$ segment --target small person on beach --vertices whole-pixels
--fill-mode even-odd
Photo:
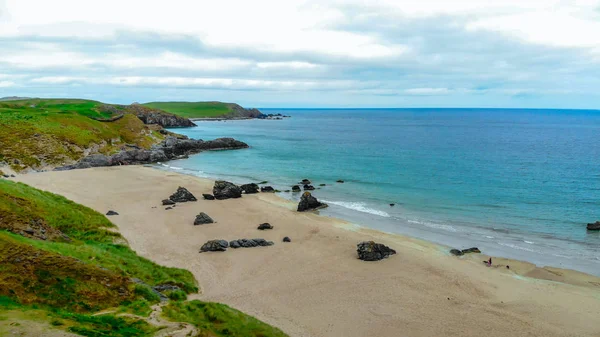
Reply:
[[[492,258],[490,257],[488,261],[483,261],[486,265],[487,267],[491,267],[492,265]]]

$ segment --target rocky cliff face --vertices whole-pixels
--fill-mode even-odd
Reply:
[[[208,141],[189,139],[182,139],[169,136],[162,142],[153,146],[150,150],[142,149],[137,149],[125,150],[110,156],[99,154],[92,155],[84,158],[75,164],[61,167],[54,169],[59,171],[63,170],[80,169],[85,168],[124,165],[146,164],[166,161],[179,158],[185,157],[189,155],[209,150],[227,150],[249,148],[246,143],[230,138],[219,138],[214,140]]]
[[[139,104],[133,104],[126,107],[124,111],[131,113],[135,115],[145,124],[157,124],[161,126],[166,128],[181,127],[188,127],[197,126],[193,122],[186,118],[171,114],[161,110],[155,109],[150,108]]]
[[[262,114],[259,110],[255,108],[249,109],[244,108],[241,106],[237,104],[233,103],[229,103],[229,108],[230,106],[231,111],[227,116],[227,117],[234,118],[256,118],[262,115]]]

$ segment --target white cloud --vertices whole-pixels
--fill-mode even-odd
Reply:
[[[405,94],[416,95],[446,95],[450,93],[452,91],[447,88],[413,88],[404,90]]]
[[[16,85],[17,84],[11,81],[0,81],[0,88],[3,88],[12,87]]]

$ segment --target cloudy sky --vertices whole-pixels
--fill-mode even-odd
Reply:
[[[252,1],[156,0],[0,0],[0,96],[70,97],[87,98],[116,103],[145,102],[159,100],[217,100],[237,102],[248,107],[495,107],[600,108],[600,1],[510,0],[494,1],[400,0],[338,1],[256,0]]]

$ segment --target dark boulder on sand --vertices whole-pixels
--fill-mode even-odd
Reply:
[[[587,226],[587,230],[593,231],[592,230],[596,231],[596,230],[600,231],[600,221],[596,221],[595,223],[588,223]]]
[[[300,192],[301,190],[300,186],[299,185],[295,185],[293,186],[292,187],[292,192]]]
[[[265,192],[270,193],[275,192],[275,189],[271,186],[265,186],[261,187],[261,192]]]
[[[200,225],[214,223],[214,220],[204,212],[200,212],[196,217],[194,223],[194,225]]]
[[[197,201],[197,200],[194,195],[185,188],[183,187],[178,187],[177,191],[169,197],[170,200],[174,202],[180,202]]]
[[[245,184],[240,186],[240,187],[245,194],[254,194],[259,192],[259,187],[258,185],[254,183],[249,183],[251,184]]]
[[[233,248],[249,248],[263,246],[271,246],[275,244],[271,241],[268,241],[264,239],[260,238],[255,238],[257,239],[242,239],[230,241],[229,245]]]
[[[471,247],[473,248],[464,249],[461,251],[463,254],[474,253],[481,253],[481,251],[476,247]]]
[[[205,243],[200,249],[200,253],[204,252],[213,251],[226,251],[229,245],[228,241],[222,240],[210,240]]]
[[[175,203],[175,202],[169,199],[165,199],[163,200],[162,201],[162,205],[174,205]]]
[[[218,200],[223,200],[233,198],[240,198],[242,195],[242,189],[238,186],[230,182],[224,181],[216,181],[213,189],[213,193],[214,197]]]
[[[303,211],[314,210],[327,207],[327,205],[318,201],[314,196],[312,196],[310,192],[304,192],[298,205],[297,211],[301,212]]]
[[[105,214],[108,216],[118,215],[120,214],[112,210],[110,210]]]
[[[450,255],[451,254],[455,256],[461,256],[465,254],[460,250],[456,249],[451,249],[450,251]]]
[[[366,241],[358,244],[357,247],[358,259],[365,261],[376,261],[381,260],[390,256],[396,254],[396,251],[382,244],[371,241]]]
[[[264,230],[273,229],[273,226],[271,224],[267,223],[262,223],[264,224],[260,224],[257,228],[259,230]]]
[[[290,238],[286,236],[286,237],[283,238],[283,242],[287,242],[287,243],[291,242],[291,239]]]
[[[204,199],[207,200],[215,200],[215,197],[211,194],[202,194]]]

